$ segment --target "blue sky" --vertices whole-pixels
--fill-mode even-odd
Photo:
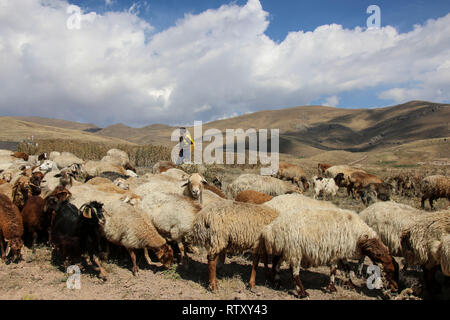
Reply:
[[[347,0],[285,1],[263,0],[240,0],[230,1],[208,0],[0,0],[0,81],[3,85],[0,89],[0,112],[5,115],[34,115],[95,123],[102,126],[120,122],[134,126],[143,126],[153,123],[180,124],[197,120],[210,121],[262,110],[315,104],[349,108],[369,108],[393,105],[413,100],[424,100],[443,103],[450,103],[450,0],[396,0],[385,1]],[[381,10],[381,29],[366,30],[367,6],[377,4]],[[70,4],[81,7],[83,19],[79,29],[68,26],[74,15],[67,11]]]
[[[450,11],[450,0],[385,0],[381,1],[365,0],[261,0],[262,8],[270,13],[270,26],[265,33],[274,40],[281,41],[285,38],[288,32],[301,30],[310,31],[321,25],[333,23],[341,24],[345,28],[354,28],[358,26],[365,27],[368,15],[366,11],[368,6],[374,4],[379,6],[382,11],[382,25],[390,25],[395,27],[401,32],[406,32],[411,30],[414,24],[422,24],[428,19],[441,17]],[[111,5],[106,5],[105,0],[75,0],[71,2],[85,9],[95,11],[100,13],[111,10],[128,10],[135,3],[141,7],[139,16],[147,20],[159,31],[174,25],[177,20],[183,18],[185,13],[198,14],[208,9],[216,9],[225,4],[234,3],[245,6],[246,0],[223,1],[218,0],[112,0]]]

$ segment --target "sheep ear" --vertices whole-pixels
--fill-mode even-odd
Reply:
[[[185,187],[188,186],[189,182],[186,182],[186,183],[181,186],[181,187]]]
[[[87,208],[83,210],[83,216],[86,218],[91,219],[92,217],[92,209],[89,207],[87,207]]]
[[[59,174],[57,174],[53,177],[57,178],[60,178],[61,176],[60,172]]]
[[[208,184],[207,180],[204,178],[202,180],[203,185],[204,184]]]

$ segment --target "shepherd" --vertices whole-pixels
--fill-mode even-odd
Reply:
[[[195,145],[195,143],[191,136],[188,134],[185,127],[181,127],[180,130],[180,136],[179,140],[180,146],[179,157],[176,164],[179,165],[183,163],[191,163],[191,153],[193,152]]]

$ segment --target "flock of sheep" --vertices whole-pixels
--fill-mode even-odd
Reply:
[[[397,179],[385,181],[360,169],[343,166],[318,165],[318,174],[310,180],[299,166],[281,162],[279,172],[272,177],[252,174],[242,174],[222,190],[221,182],[210,183],[199,173],[188,174],[170,162],[160,161],[153,168],[153,172],[138,176],[126,153],[112,148],[101,161],[84,161],[69,153],[53,152],[49,155],[30,156],[23,153],[0,150],[0,237],[2,260],[6,261],[11,250],[15,261],[21,258],[21,249],[24,242],[34,250],[38,240],[48,241],[64,260],[64,266],[82,257],[106,280],[107,274],[102,264],[112,246],[125,247],[131,258],[133,275],[139,271],[136,262],[136,250],[143,249],[146,260],[150,265],[149,248],[166,268],[174,264],[174,244],[180,251],[179,263],[189,268],[188,252],[196,247],[207,251],[210,290],[217,290],[216,268],[219,260],[225,262],[226,254],[237,254],[247,251],[253,252],[253,263],[249,286],[254,289],[257,269],[261,258],[268,275],[275,285],[280,281],[279,273],[282,262],[286,262],[291,270],[296,296],[303,298],[308,296],[300,278],[300,269],[325,265],[330,266],[330,282],[326,289],[330,292],[336,291],[335,276],[338,268],[342,268],[346,275],[346,285],[353,286],[348,259],[359,259],[361,269],[365,256],[382,268],[385,289],[395,293],[399,288],[399,266],[394,257],[403,257],[407,267],[422,266],[425,286],[433,294],[440,290],[434,274],[440,269],[445,276],[450,276],[450,210],[426,212],[390,200],[390,194],[405,183]],[[450,178],[443,176],[431,176],[422,180],[422,208],[427,198],[432,208],[434,199],[445,197],[450,200]],[[339,208],[324,198],[335,197],[340,187],[346,188],[349,195],[362,200],[368,208],[359,213]],[[314,199],[301,194],[310,187],[310,182],[314,191]]]

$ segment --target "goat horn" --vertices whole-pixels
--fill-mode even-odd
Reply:
[[[6,250],[6,254],[5,252],[6,256],[8,256],[11,250],[11,247],[9,242],[7,244]],[[4,239],[6,240],[5,241],[10,241],[8,240]]]

